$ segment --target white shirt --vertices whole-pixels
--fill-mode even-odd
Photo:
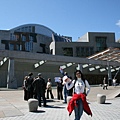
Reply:
[[[71,82],[66,82],[66,86],[67,90],[71,89],[74,85],[75,88],[73,89],[76,91],[73,91],[77,94],[84,93],[85,86],[87,88],[86,91],[87,96],[90,91],[90,86],[87,80],[85,80],[85,85],[82,79],[80,78],[78,78],[75,84],[75,87],[74,84],[75,80],[72,81],[70,85],[68,84]]]

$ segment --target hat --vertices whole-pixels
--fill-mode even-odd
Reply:
[[[41,76],[41,73],[38,73],[38,76]]]
[[[68,77],[69,76],[64,76],[63,78],[63,82],[65,82],[65,81]]]

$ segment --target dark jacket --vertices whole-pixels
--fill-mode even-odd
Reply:
[[[40,94],[45,93],[46,88],[46,84],[44,79],[42,78],[38,78],[34,80],[33,83],[34,93],[35,93],[39,94],[40,92]]]
[[[32,87],[33,79],[33,78],[29,76],[26,81],[25,85],[27,90],[29,91],[33,90],[33,85]]]

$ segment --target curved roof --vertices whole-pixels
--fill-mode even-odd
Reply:
[[[43,25],[37,24],[23,24],[25,25],[21,25],[12,29],[10,29],[11,32],[15,31],[28,32],[33,32],[28,30],[30,30],[30,28],[35,27],[34,32],[38,34],[42,34],[47,36],[52,37],[52,33],[54,33],[54,31],[47,27]],[[28,28],[28,29],[27,30],[27,28]]]

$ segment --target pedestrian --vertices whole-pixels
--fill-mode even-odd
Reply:
[[[38,73],[38,77],[33,81],[33,86],[35,95],[37,95],[37,98],[39,103],[39,107],[41,107],[41,97],[43,101],[43,106],[46,107],[46,97],[45,99],[46,86],[45,79],[43,78],[41,73]]]
[[[63,100],[63,82],[61,77],[60,76],[59,81],[55,82],[57,83],[57,99],[59,100]]]
[[[116,87],[116,83],[117,79],[114,78],[113,81],[113,86]]]
[[[84,110],[87,114],[92,116],[92,113],[88,104],[86,100],[86,97],[90,91],[90,86],[87,80],[85,80],[81,71],[80,70],[76,70],[75,75],[75,80],[71,81],[67,76],[64,76],[63,78],[66,83],[66,86],[68,90],[72,88],[73,87],[74,87],[73,90],[74,88],[74,93],[68,104],[67,109],[69,113],[70,116],[72,112],[74,109],[75,115],[75,120],[80,120],[81,117],[83,113]],[[69,84],[70,83],[71,82],[71,83],[72,84]]]
[[[48,78],[47,87],[47,99],[49,99],[49,94],[50,92],[51,99],[55,99],[54,98],[52,91],[52,85],[51,78]]]
[[[37,93],[34,87],[36,86],[33,86],[33,97],[35,99],[37,99]],[[37,75],[35,78],[34,76],[34,81],[33,82],[39,77]],[[33,83],[31,84],[33,85]]]
[[[72,96],[72,87],[71,90],[67,90],[66,85],[64,83],[63,81],[63,83],[64,87],[63,85],[64,98],[64,102],[62,103],[67,103],[67,96]],[[59,69],[61,74],[63,75],[61,76],[68,76],[69,77],[67,72],[64,72],[62,68]]]
[[[33,98],[33,85],[32,87],[33,77],[32,78],[33,74],[31,71],[28,75],[26,83],[27,85],[26,84],[27,94],[27,99]]]
[[[109,89],[106,87],[108,86],[106,77],[104,77],[103,82],[103,89],[107,89],[105,90]]]
[[[28,100],[27,89],[27,80],[28,76],[25,76],[24,79],[23,84],[24,96],[24,100],[27,101]]]

